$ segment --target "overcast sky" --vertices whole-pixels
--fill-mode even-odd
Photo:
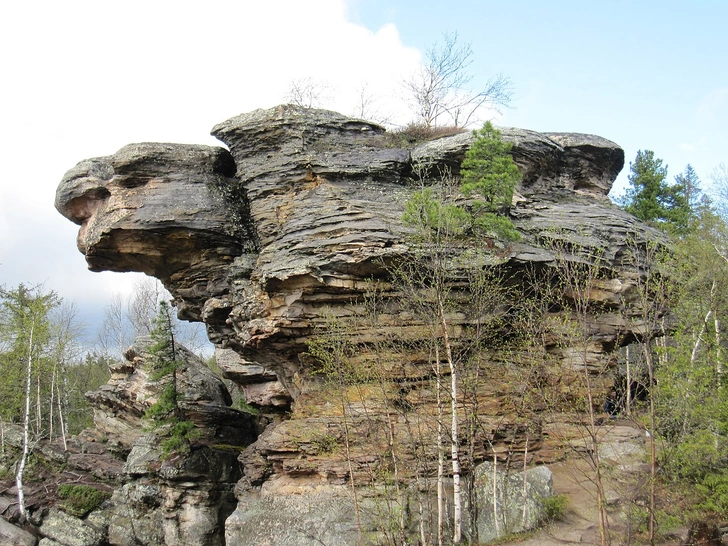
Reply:
[[[724,29],[728,8],[724,0],[663,1],[489,1],[281,0],[254,1],[121,0],[41,0],[33,2],[3,2],[0,8],[0,161],[0,286],[40,283],[77,303],[93,337],[103,309],[113,292],[129,291],[134,275],[89,272],[75,245],[77,228],[53,209],[54,191],[64,172],[85,158],[112,154],[126,143],[148,141],[217,144],[208,134],[213,125],[237,114],[285,102],[291,81],[307,78],[327,86],[323,106],[353,115],[360,90],[375,99],[369,110],[398,124],[409,119],[399,83],[416,69],[426,50],[446,32],[457,32],[461,43],[472,43],[474,87],[500,72],[512,80],[516,94],[511,107],[495,123],[537,130],[593,133],[612,140],[624,147],[628,163],[640,149],[651,149],[668,164],[671,179],[691,163],[706,186],[709,173],[728,157],[728,34]],[[617,184],[626,184],[627,165]]]

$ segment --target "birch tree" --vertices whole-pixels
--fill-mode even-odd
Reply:
[[[511,80],[501,74],[491,77],[482,87],[474,89],[471,85],[473,77],[469,70],[473,62],[473,52],[470,44],[459,42],[458,33],[445,33],[441,42],[435,44],[427,50],[424,61],[419,69],[403,84],[418,122],[428,128],[434,127],[444,121],[459,127],[466,127],[478,121],[482,122],[482,118],[488,108],[496,110],[509,104],[513,93]]]
[[[41,360],[47,356],[46,352],[51,329],[49,312],[61,303],[55,292],[45,293],[41,286],[29,287],[21,284],[15,289],[0,288],[0,331],[3,347],[9,352],[4,355],[10,364],[24,370],[23,390],[24,394],[22,413],[23,434],[22,451],[17,467],[16,480],[19,509],[22,516],[27,518],[24,484],[23,479],[31,442],[31,413],[34,378],[36,374],[36,384],[40,385],[40,375],[36,372]],[[42,429],[39,422],[35,430]],[[40,400],[36,401],[40,408]]]

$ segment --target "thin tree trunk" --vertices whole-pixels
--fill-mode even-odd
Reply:
[[[500,527],[498,514],[497,483],[497,457],[494,445],[492,446],[493,450],[493,473],[492,477],[493,485],[492,491],[493,495],[493,505],[494,523],[495,527],[496,537],[500,537]]]
[[[362,528],[360,516],[360,510],[355,483],[353,465],[350,448],[350,441],[348,421],[346,414],[347,410],[344,392],[343,378],[340,378],[341,383],[340,387],[342,412],[344,429],[345,453],[348,464],[350,486],[352,491],[355,513],[357,527],[358,541],[359,546],[363,544]]]
[[[649,417],[650,423],[649,437],[650,451],[650,473],[649,506],[648,539],[650,545],[655,545],[655,500],[656,494],[655,490],[656,472],[656,463],[655,426],[654,395],[654,368],[649,346],[643,343],[643,350],[648,373],[649,389],[649,401],[650,413]]]
[[[51,394],[49,408],[49,441],[53,441],[53,420],[54,402],[56,374],[56,367],[55,364],[52,372],[51,383]]]
[[[593,396],[586,355],[583,355],[584,376],[588,403],[589,428],[588,432],[591,445],[591,456],[594,468],[594,482],[596,490],[596,498],[599,521],[600,542],[601,546],[606,546],[608,543],[608,520],[606,512],[604,493],[604,486],[602,478],[601,467],[599,452],[599,446]]]
[[[705,317],[700,331],[697,336],[691,355],[690,363],[694,364],[697,358],[698,353],[707,324],[710,318],[713,313],[712,309],[708,311]]]
[[[56,382],[58,411],[60,428],[64,447],[64,451],[68,451],[67,441],[66,428],[66,424],[64,420],[63,414],[63,410],[61,398],[61,394],[58,386],[59,382]]]
[[[524,452],[523,475],[523,482],[522,501],[523,505],[522,520],[522,526],[525,530],[526,525],[527,511],[527,484],[528,486],[526,471],[527,473],[527,464],[528,446],[529,436],[527,431],[526,436],[526,440]]]
[[[443,546],[444,542],[444,454],[443,427],[443,423],[444,413],[442,401],[442,373],[440,361],[439,347],[436,342],[435,347],[436,379],[437,383],[436,396],[438,412],[437,427],[438,474],[437,477],[437,510],[438,522],[437,526],[438,542],[438,546]]]
[[[721,341],[721,326],[719,318],[716,312],[714,315],[714,323],[716,339],[716,373],[719,378],[722,376],[723,372],[722,356]]]
[[[23,433],[23,445],[21,458],[16,476],[16,481],[19,510],[22,517],[27,519],[23,481],[23,475],[29,450],[30,407],[32,375],[32,354],[33,344],[34,324],[31,324],[29,335],[29,339],[28,358],[26,374],[26,390]]]
[[[42,422],[41,399],[41,383],[40,374],[38,373],[36,380],[36,437],[40,438],[42,433]]]
[[[438,310],[440,327],[451,376],[451,450],[453,481],[453,544],[460,544],[462,537],[462,498],[460,480],[459,443],[457,410],[458,400],[457,385],[458,375],[453,356],[447,328],[447,323],[444,314],[444,306],[441,293],[438,291]]]
[[[626,397],[625,401],[626,407],[626,414],[628,417],[631,416],[631,406],[632,402],[631,397],[631,385],[632,381],[631,374],[630,349],[628,345],[626,348]]]

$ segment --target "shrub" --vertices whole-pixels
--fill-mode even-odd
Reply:
[[[551,522],[563,519],[565,516],[569,504],[569,500],[567,496],[563,494],[558,494],[542,499],[543,515],[543,520],[547,522]]]
[[[424,142],[458,134],[465,132],[463,128],[451,126],[445,126],[427,127],[426,125],[417,123],[411,123],[401,128],[385,133],[384,137],[386,144],[392,147],[407,147]]]

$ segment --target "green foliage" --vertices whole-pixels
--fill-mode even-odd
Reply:
[[[172,417],[178,406],[178,397],[176,389],[174,385],[171,383],[165,387],[160,394],[157,401],[148,408],[145,413],[145,418],[158,423],[163,422]]]
[[[462,208],[453,204],[446,204],[437,196],[432,188],[426,188],[414,193],[411,199],[407,202],[403,220],[407,225],[417,228],[419,232],[434,232],[441,235],[461,236],[471,223],[471,216]]]
[[[314,437],[312,442],[318,454],[328,454],[332,453],[337,450],[338,446],[338,441],[336,437],[331,434],[322,434]]]
[[[41,378],[41,396],[44,402],[50,395],[48,382],[53,364],[52,336],[53,326],[51,312],[61,304],[61,300],[55,292],[44,292],[41,286],[30,287],[20,284],[17,288],[11,289],[0,288],[0,375],[3,379],[0,383],[0,419],[17,423],[22,421],[25,396],[26,371],[28,360],[32,360],[32,375],[31,379],[34,384]],[[38,395],[35,390],[32,395]]]
[[[57,493],[60,498],[65,500],[61,503],[61,507],[70,514],[77,517],[84,517],[94,510],[111,497],[110,492],[100,490],[91,486],[81,485],[64,484],[58,486]]]
[[[655,156],[652,150],[639,150],[634,162],[630,162],[629,186],[624,196],[619,201],[621,206],[628,212],[640,219],[649,222],[668,233],[675,235],[685,235],[689,231],[691,222],[695,216],[693,207],[697,205],[699,198],[699,181],[692,167],[688,165],[685,172],[677,177],[674,184],[667,183],[667,166],[663,166],[663,161]]]
[[[706,475],[700,483],[696,484],[696,489],[701,495],[703,499],[698,507],[707,512],[719,514],[722,519],[728,517],[728,472],[723,471],[718,473]]]
[[[241,397],[238,401],[238,409],[243,411],[252,415],[261,415],[261,410],[249,404],[245,399]]]
[[[406,205],[403,221],[406,225],[416,228],[417,232],[428,241],[433,237],[441,243],[446,238],[456,238],[471,234],[482,234],[508,241],[520,241],[520,235],[509,218],[501,214],[511,205],[514,189],[520,178],[518,169],[509,153],[511,144],[503,141],[500,132],[488,121],[480,131],[474,131],[476,139],[467,152],[461,166],[461,183],[458,189],[461,195],[470,198],[469,202],[461,204],[456,202],[456,189],[445,175],[436,188],[428,187],[414,193]]]
[[[563,494],[558,494],[541,499],[541,502],[543,510],[543,517],[544,521],[549,522],[557,521],[564,518],[569,507],[569,497]]]
[[[514,189],[520,178],[518,169],[509,153],[512,145],[502,140],[501,134],[490,122],[486,122],[483,128],[474,132],[476,139],[466,153],[461,166],[462,185],[461,190],[466,195],[474,195],[478,198],[477,205],[484,212],[494,212],[508,208],[511,204]]]
[[[491,212],[485,212],[474,218],[474,224],[477,229],[486,233],[495,233],[501,239],[512,242],[516,242],[520,240],[521,236],[509,218],[497,215]]]
[[[191,441],[199,437],[199,432],[196,428],[193,422],[186,420],[175,420],[167,430],[166,437],[161,443],[162,451],[163,456],[167,457],[175,453],[188,450]]]
[[[151,333],[153,344],[149,350],[149,357],[151,370],[150,379],[154,381],[167,381],[156,402],[149,407],[145,413],[145,418],[151,422],[154,429],[158,430],[164,437],[161,443],[163,456],[167,457],[176,452],[183,451],[189,449],[191,441],[198,437],[199,433],[192,422],[184,418],[184,414],[179,404],[179,394],[177,388],[177,372],[179,365],[177,358],[174,335],[168,302],[161,301],[159,305],[159,311],[153,323],[154,328]]]
[[[63,370],[66,379],[61,383],[65,389],[64,401],[67,401],[68,409],[66,425],[70,434],[76,434],[93,425],[93,409],[85,395],[88,391],[95,391],[101,386],[107,383],[110,377],[109,365],[110,361],[109,357],[95,353],[87,353],[82,361],[68,364]]]
[[[152,346],[149,349],[151,367],[153,371],[153,380],[157,380],[165,376],[173,373],[177,366],[175,342],[169,305],[166,301],[160,301],[158,313],[153,321],[153,328],[150,334],[153,342]]]

